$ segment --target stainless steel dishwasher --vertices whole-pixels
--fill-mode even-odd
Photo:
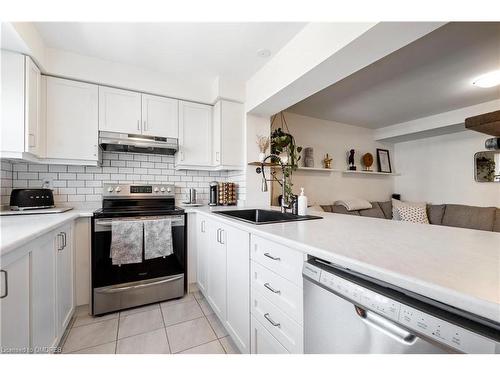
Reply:
[[[311,258],[304,265],[303,271],[304,279],[303,291],[304,295],[304,353],[385,353],[389,354],[420,353],[500,353],[500,324],[467,313],[397,288],[341,268],[316,258]]]

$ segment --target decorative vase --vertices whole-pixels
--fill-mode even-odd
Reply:
[[[259,162],[263,162],[266,156],[266,154],[262,152],[261,153],[260,151],[259,156],[258,158]]]
[[[314,168],[314,152],[312,147],[307,147],[305,148],[304,149],[304,167],[310,168]]]

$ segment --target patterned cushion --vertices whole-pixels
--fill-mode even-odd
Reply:
[[[426,208],[419,206],[404,205],[397,208],[398,214],[401,220],[404,221],[416,223],[429,224],[429,222],[426,211]]]
[[[392,200],[392,219],[395,220],[401,220],[399,213],[399,208],[402,207],[416,207],[423,208],[425,211],[427,206],[425,202],[404,202],[399,200],[393,199]]]

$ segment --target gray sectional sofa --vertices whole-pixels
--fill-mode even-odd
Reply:
[[[500,232],[500,208],[492,207],[482,207],[452,204],[432,205],[427,205],[427,212],[430,224],[473,229],[497,232]],[[344,206],[332,205],[321,205],[322,209],[326,212],[354,215],[386,219],[392,219],[392,201],[384,202],[372,202],[372,208],[368,209],[353,211],[347,211]]]

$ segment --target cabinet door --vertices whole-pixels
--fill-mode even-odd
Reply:
[[[98,160],[98,86],[81,82],[51,77],[44,77],[46,81],[46,115],[47,137],[47,158],[83,160]]]
[[[99,130],[104,131],[127,133],[136,134],[141,134],[141,93],[107,87],[99,86]]]
[[[206,295],[208,290],[207,286],[208,276],[208,244],[209,238],[207,224],[207,220],[204,216],[197,215],[196,222],[196,240],[197,262],[197,283],[199,288],[202,293]]]
[[[36,241],[36,248],[32,250],[31,299],[32,322],[31,342],[33,347],[53,347],[57,342],[56,314],[55,265],[55,252],[54,247],[57,241],[54,232],[42,237]]]
[[[244,162],[244,119],[244,112],[242,104],[228,101],[221,101],[221,117],[220,121],[221,125],[220,146],[220,164],[224,166],[243,166]]]
[[[227,284],[226,288],[227,302],[227,325],[234,340],[242,353],[250,353],[250,242],[249,233],[229,226],[224,226],[223,231],[226,244]]]
[[[213,108],[213,123],[212,127],[213,129],[212,133],[213,137],[212,148],[212,161],[214,166],[218,166],[222,165],[222,152],[221,154],[222,148],[221,142],[222,132],[222,125],[221,121],[222,117],[222,101],[217,101]]]
[[[171,138],[178,138],[178,100],[162,97],[144,94],[142,94],[142,134],[156,136]]]
[[[1,299],[0,298],[1,336],[0,346],[7,354],[9,349],[15,351],[29,348],[30,344],[30,273],[30,255],[27,254],[7,264],[2,260],[0,276],[1,289],[0,293]]]
[[[25,58],[25,121],[26,141],[25,143],[27,147],[26,151],[43,158],[45,151],[45,136],[42,128],[41,113],[41,72],[32,60],[27,55]]]
[[[208,298],[211,303],[214,310],[218,316],[222,321],[226,321],[226,248],[225,244],[226,242],[224,230],[222,228],[217,222],[211,221],[209,224],[209,237],[208,278]]]
[[[208,105],[179,101],[179,151],[177,154],[177,166],[206,166],[208,167],[212,165],[211,157],[212,143],[212,107]]]
[[[62,337],[63,333],[71,318],[74,307],[74,283],[73,260],[72,231],[71,225],[67,225],[57,232],[56,249],[56,289],[57,293],[56,297],[57,311],[57,327],[58,337]]]
[[[252,315],[251,320],[251,354],[290,354],[269,332],[265,327],[263,327]]]
[[[243,143],[244,135],[244,112],[242,104],[224,100],[220,100],[214,105],[213,112],[213,143],[212,160],[214,166],[231,167],[239,167],[243,166],[244,160],[244,147]]]

